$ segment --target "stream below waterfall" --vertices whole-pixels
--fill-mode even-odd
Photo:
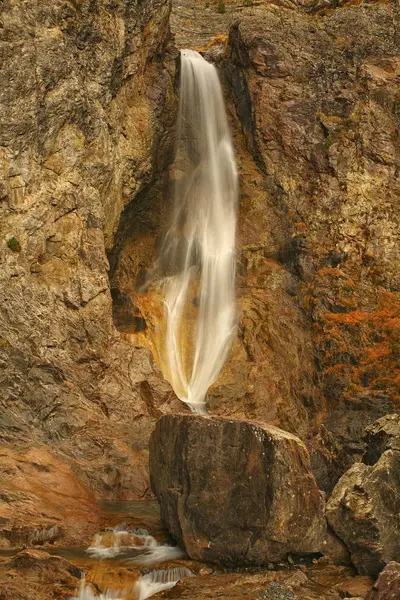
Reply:
[[[157,501],[121,502],[100,502],[104,512],[104,526],[93,537],[86,547],[69,547],[40,546],[41,550],[55,557],[60,557],[81,571],[81,580],[69,600],[144,600],[151,597],[162,598],[179,598],[187,600],[213,600],[217,598],[224,600],[272,600],[278,599],[299,600],[341,600],[344,590],[359,590],[369,582],[362,581],[369,578],[355,577],[354,568],[323,563],[311,557],[296,559],[262,568],[227,569],[219,565],[213,565],[191,560],[171,539],[161,523]],[[16,556],[22,549],[0,550],[0,558]],[[178,583],[176,590],[171,589]]]
[[[168,534],[162,527],[159,517],[158,503],[154,501],[138,502],[105,502],[101,503],[103,507],[110,516],[110,526],[95,534],[90,545],[86,549],[68,548],[61,548],[54,551],[57,555],[67,559],[81,568],[84,575],[81,580],[81,586],[70,600],[144,600],[160,591],[173,587],[181,579],[195,575],[187,565],[189,561],[184,551],[177,546],[169,539]]]

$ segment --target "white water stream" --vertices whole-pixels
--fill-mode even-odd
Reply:
[[[178,547],[160,543],[144,529],[129,530],[123,527],[119,527],[96,535],[92,545],[86,551],[91,557],[105,560],[118,557],[122,561],[140,566],[148,566],[186,557],[184,552]],[[139,600],[144,600],[160,591],[172,588],[181,578],[194,576],[187,567],[174,567],[169,569],[154,570],[140,577],[131,589],[118,590],[114,589],[109,589],[97,596],[91,586],[87,584],[85,579],[82,579],[79,594],[70,600],[123,600],[127,597]]]
[[[216,380],[226,359],[236,329],[235,284],[235,242],[238,189],[235,159],[221,87],[216,69],[194,50],[182,50],[181,56],[180,104],[177,137],[177,153],[175,163],[176,180],[172,223],[163,243],[160,260],[166,272],[173,273],[164,281],[166,316],[165,347],[163,361],[166,375],[178,396],[195,412],[204,412],[207,390]],[[185,333],[187,326],[185,321],[189,303],[196,307],[197,313],[189,342]]]
[[[100,560],[118,557],[122,559],[141,566],[149,566],[155,564],[177,559],[184,558],[185,554],[181,548],[167,544],[161,544],[151,535],[144,529],[140,529],[128,530],[123,527],[119,527],[101,534],[97,534],[92,545],[87,549],[87,553],[92,557]]]

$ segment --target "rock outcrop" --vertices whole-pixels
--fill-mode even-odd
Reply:
[[[397,415],[388,415],[367,430],[368,447],[365,454],[368,464],[356,463],[343,475],[334,489],[326,507],[327,520],[335,532],[346,544],[350,552],[352,562],[361,574],[378,575],[387,562],[400,560],[400,451],[396,449],[399,439],[390,435],[398,426]],[[379,450],[382,454],[377,458]]]
[[[233,565],[260,565],[280,560],[290,553],[318,553],[322,547],[326,531],[323,509],[324,503],[311,472],[307,450],[298,438],[275,427],[246,421],[214,417],[203,417],[188,415],[166,415],[159,420],[150,440],[150,468],[152,488],[160,503],[162,520],[174,538],[184,547],[191,558]]]
[[[224,573],[207,576],[188,578],[177,584],[173,590],[165,591],[154,596],[154,600],[163,599],[184,598],[192,600],[213,600],[217,598],[221,600],[340,600],[347,599],[362,600],[372,585],[368,578],[352,576],[351,569],[346,569],[334,567],[323,567],[319,565],[308,568],[303,565],[301,569],[284,569],[253,574],[244,572],[238,573]]]
[[[80,580],[83,574],[81,570],[66,560],[39,550],[26,550],[19,552],[14,558],[0,558],[0,596],[2,600],[13,600],[17,598],[21,600],[68,600],[73,597],[80,584]]]
[[[373,588],[367,596],[366,600],[397,600],[400,596],[400,563],[396,562],[390,562],[383,570]]]
[[[146,446],[154,421],[175,399],[168,384],[162,382],[148,351],[127,344],[113,326],[107,255],[115,246],[122,212],[137,201],[139,193],[162,171],[169,156],[169,125],[175,121],[175,53],[171,49],[169,29],[170,1],[160,0],[133,2],[100,0],[33,2],[1,3],[0,49],[1,53],[0,206],[0,442],[13,446],[48,446],[102,497],[138,498],[149,494]]]
[[[233,119],[241,180],[242,200],[240,210],[240,289],[243,309],[240,336],[253,372],[263,380],[263,388],[269,400],[266,419],[303,437],[304,433],[304,414],[318,425],[322,422],[333,437],[331,448],[316,463],[324,462],[323,484],[328,492],[347,467],[363,453],[361,438],[365,427],[387,413],[398,410],[398,320],[400,312],[398,180],[399,150],[398,124],[399,14],[393,3],[360,3],[355,7],[343,2],[332,11],[332,3],[305,2],[270,3],[244,11],[231,29],[225,55],[219,64],[234,108]],[[242,358],[238,353],[232,357],[230,384],[242,371]],[[256,380],[245,397],[262,407]],[[302,365],[305,377],[300,384],[295,384],[297,362]],[[290,348],[283,343],[289,335],[294,342]],[[269,307],[278,305],[276,316]],[[252,375],[243,380],[253,383]]]
[[[388,414],[375,422],[375,423],[366,429],[364,438],[366,443],[366,450],[363,456],[363,463],[370,465],[374,465],[385,451],[390,449],[400,453],[400,415],[396,414]]]
[[[58,545],[76,547],[80,545],[87,545],[94,533],[100,528],[103,516],[100,508],[96,503],[95,495],[78,479],[69,466],[63,463],[48,452],[47,448],[35,448],[28,451],[18,453],[8,448],[0,449],[0,479],[1,483],[0,506],[0,550],[15,547],[19,548],[27,546]]]

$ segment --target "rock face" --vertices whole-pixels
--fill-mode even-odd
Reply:
[[[366,600],[397,600],[400,596],[400,564],[396,562],[390,562],[383,570],[373,588],[368,595]]]
[[[1,485],[0,508],[0,548],[15,547],[19,548],[29,545],[41,546],[47,544],[69,546],[87,545],[94,532],[99,530],[103,515],[96,501],[95,496],[74,474],[70,467],[53,456],[44,448],[35,448],[28,451],[18,453],[7,448],[0,450],[0,475]]]
[[[336,533],[346,544],[350,552],[352,561],[360,573],[377,576],[387,562],[400,559],[400,450],[384,448],[398,445],[393,436],[390,440],[389,432],[393,433],[394,425],[398,424],[397,415],[391,415],[380,420],[369,429],[367,435],[370,444],[365,455],[369,459],[374,455],[374,461],[368,460],[368,464],[356,463],[343,475],[334,489],[326,507],[327,520]],[[381,441],[386,436],[386,444],[382,444],[380,448],[382,455],[376,459],[378,445]]]
[[[11,559],[0,558],[0,596],[2,600],[13,600],[17,598],[23,600],[68,600],[75,595],[76,591],[79,587],[82,574],[81,570],[64,559],[39,550],[24,550]]]
[[[127,344],[113,327],[107,253],[114,247],[122,212],[135,202],[140,191],[153,180],[169,156],[166,132],[176,116],[174,91],[175,55],[170,53],[169,17],[170,3],[163,0],[136,2],[100,0],[30,2],[19,1],[1,3],[0,50],[1,54],[0,205],[0,441],[9,445],[50,446],[99,496],[140,497],[150,493],[145,449],[155,418],[175,400],[170,388],[157,373],[148,351]]]
[[[289,553],[315,553],[321,549],[326,530],[323,512],[323,500],[311,472],[307,450],[298,438],[275,427],[245,421],[187,415],[167,415],[159,420],[150,440],[150,467],[152,488],[160,503],[162,520],[176,540],[184,546],[189,556],[194,559],[216,561],[232,565],[263,564],[279,560]]]
[[[332,2],[304,2],[269,3],[243,12],[231,29],[225,55],[219,64],[233,105],[235,136],[241,180],[242,200],[240,208],[240,291],[243,296],[240,337],[253,370],[244,381],[253,382],[252,374],[257,373],[270,400],[267,419],[303,437],[304,433],[304,412],[319,425],[322,420],[336,447],[324,466],[325,489],[329,491],[345,468],[364,452],[360,440],[365,427],[387,413],[398,409],[398,318],[400,313],[398,179],[399,148],[398,124],[399,10],[390,3],[361,3],[354,7],[345,2],[332,11]],[[240,353],[232,355],[230,386],[243,375]],[[258,407],[263,405],[255,383],[246,393]],[[306,378],[299,384],[295,383],[297,363],[301,364]],[[294,342],[291,348],[283,343],[288,335]],[[211,392],[223,396],[223,389]],[[276,313],[269,308],[277,305]]]
[[[375,422],[375,423],[366,429],[365,434],[365,440],[367,447],[363,457],[363,462],[366,464],[371,465],[375,464],[386,450],[391,449],[397,452],[400,452],[400,415],[396,414],[388,414]]]

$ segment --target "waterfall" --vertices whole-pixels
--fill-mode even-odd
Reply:
[[[216,380],[226,359],[236,329],[235,284],[235,238],[238,189],[235,159],[221,87],[216,69],[194,50],[182,50],[181,57],[180,102],[177,135],[177,149],[174,167],[175,184],[172,222],[163,243],[159,262],[164,273],[163,290],[165,306],[165,335],[162,359],[164,373],[180,399],[189,405],[193,412],[204,412],[206,392]]]

